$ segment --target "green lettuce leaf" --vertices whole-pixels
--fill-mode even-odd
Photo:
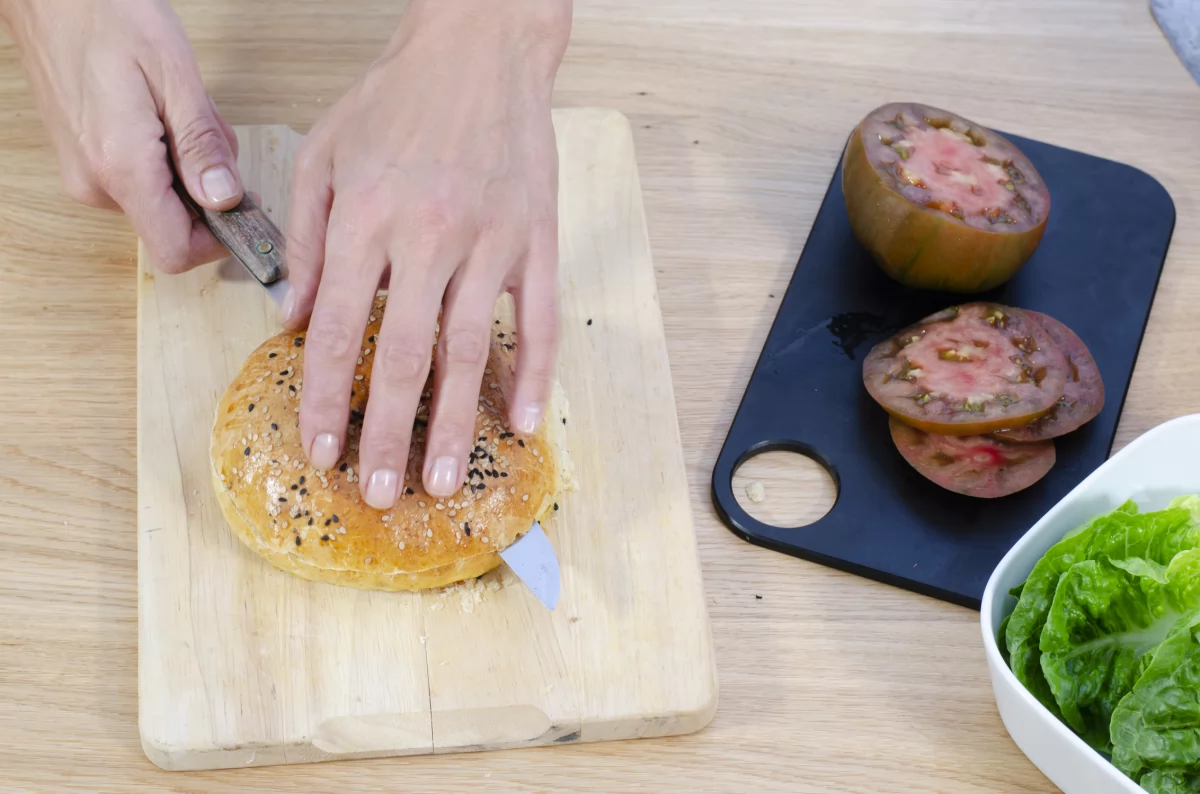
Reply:
[[[1155,770],[1144,775],[1139,782],[1142,788],[1150,794],[1200,794],[1200,776],[1192,775],[1176,770],[1165,771]]]
[[[1154,565],[1164,566],[1182,550],[1200,547],[1200,521],[1194,520],[1190,510],[1181,506],[1148,513],[1139,513],[1136,503],[1129,500],[1113,511],[1099,516],[1070,532],[1044,555],[1020,588],[1020,598],[1005,628],[1004,640],[1007,647],[1009,664],[1019,681],[1057,717],[1062,718],[1058,702],[1045,678],[1041,663],[1041,635],[1061,577],[1072,565],[1085,560],[1142,560],[1126,564],[1137,567],[1140,575],[1162,574]]]
[[[1113,713],[1110,726],[1113,749],[1113,764],[1134,780],[1143,769],[1160,772],[1153,782],[1162,791],[1200,791],[1200,788],[1178,788],[1179,782],[1199,786],[1194,780],[1200,775],[1200,636],[1200,609],[1196,609],[1176,622],[1165,641],[1155,649],[1152,662]],[[1193,583],[1193,589],[1200,589],[1200,583]]]
[[[1039,640],[1060,577],[1071,565],[1087,557],[1092,536],[1097,527],[1109,522],[1115,514],[1137,514],[1137,506],[1130,500],[1111,513],[1097,517],[1087,524],[1077,527],[1047,551],[1034,567],[1026,581],[1013,590],[1019,592],[1019,599],[1006,624],[1003,640],[1005,644],[1010,667],[1019,681],[1052,713],[1061,718],[1057,705],[1041,671]]]
[[[1175,555],[1166,568],[1165,583],[1156,576],[1130,572],[1155,569],[1152,561],[1118,567],[1106,559],[1088,559],[1072,565],[1060,580],[1040,640],[1042,672],[1059,708],[1062,720],[1096,750],[1111,752],[1110,723],[1118,704],[1132,690],[1155,657],[1155,651],[1183,616],[1200,609],[1200,549],[1191,549]]]

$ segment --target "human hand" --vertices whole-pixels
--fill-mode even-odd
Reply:
[[[479,390],[489,350],[494,302],[505,289],[515,296],[520,343],[513,393],[508,396],[513,429],[531,434],[541,421],[552,381],[557,335],[557,153],[550,106],[554,77],[568,40],[570,0],[457,1],[413,0],[386,52],[310,132],[299,154],[293,181],[287,252],[291,292],[284,306],[284,324],[294,329],[308,322],[300,422],[302,441],[313,466],[328,470],[338,461],[346,442],[350,393],[361,342],[376,292],[386,275],[389,300],[372,367],[372,384],[359,447],[363,499],[378,509],[389,509],[404,486],[414,417],[428,376],[435,328],[441,310],[423,483],[430,495],[449,496],[462,487],[472,446]]]
[[[242,188],[236,167],[237,139],[207,95],[183,28],[166,0],[0,0],[0,16],[16,39],[39,111],[57,153],[63,183],[70,196],[92,207],[124,210],[157,268],[173,274],[226,255],[224,248],[182,202],[173,187],[172,157],[188,192],[200,205],[216,210],[232,209],[241,200]]]

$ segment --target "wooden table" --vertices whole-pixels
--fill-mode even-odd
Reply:
[[[136,721],[134,238],[123,218],[74,206],[66,197],[11,47],[0,50],[0,445],[0,789],[23,791],[384,791],[540,791],[1019,792],[1055,790],[1012,744],[995,713],[982,652],[977,614],[747,545],[720,526],[707,499],[710,470],[850,127],[870,108],[892,98],[914,98],[954,109],[983,123],[1134,164],[1162,180],[1177,202],[1178,225],[1120,429],[1118,447],[1163,420],[1200,409],[1200,159],[1196,155],[1200,91],[1171,53],[1142,0],[1016,0],[986,4],[938,0],[726,0],[578,0],[574,38],[558,80],[556,104],[616,106],[634,122],[723,687],[719,713],[708,730],[683,738],[502,753],[173,775],[157,771],[140,752]],[[379,50],[395,21],[400,4],[369,2],[177,0],[212,93],[231,124],[287,123],[304,132]],[[787,508],[813,514],[829,489],[810,473],[808,496]],[[783,470],[759,463],[753,477],[780,478]]]

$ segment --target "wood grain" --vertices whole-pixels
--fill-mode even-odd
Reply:
[[[546,527],[563,567],[562,598],[553,613],[510,576],[488,576],[450,592],[380,593],[309,583],[280,572],[241,546],[225,522],[211,488],[208,449],[216,403],[251,352],[280,329],[265,291],[232,259],[163,279],[143,252],[139,256],[138,530],[140,733],[147,756],[166,770],[196,770],[665,736],[701,730],[716,709],[717,681],[670,376],[630,128],[622,114],[600,108],[555,111],[559,159],[561,330],[558,371],[568,402],[567,444],[578,485]],[[284,126],[238,127],[240,173],[275,224],[285,228],[292,162],[303,138]]]
[[[710,471],[850,128],[868,109],[887,100],[912,98],[955,109],[988,125],[1134,164],[1163,181],[1178,206],[1177,227],[1119,430],[1118,448],[1161,421],[1200,410],[1200,160],[1194,157],[1200,90],[1175,58],[1141,0],[1011,0],[983,4],[938,0],[686,0],[576,0],[575,32],[557,83],[555,104],[615,106],[632,120],[721,683],[718,716],[704,732],[670,739],[174,775],[159,771],[142,754],[137,733],[135,402],[135,240],[123,218],[73,205],[58,186],[57,166],[10,47],[0,48],[0,369],[0,538],[0,770],[10,791],[344,792],[579,791],[1010,794],[1055,790],[1012,743],[995,713],[976,614],[744,544],[717,522],[707,494]],[[383,49],[401,4],[367,2],[175,0],[215,101],[231,124],[285,124],[304,132]]]

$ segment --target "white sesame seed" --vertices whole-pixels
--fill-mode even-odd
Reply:
[[[430,519],[430,514],[426,513],[425,513],[422,518],[423,522],[428,522]]]
[[[362,381],[365,377],[361,374],[356,374],[354,378],[357,381]]]
[[[432,529],[428,529],[426,535],[427,533],[427,537],[431,537],[433,536],[433,532]]]
[[[450,510],[448,514],[450,518],[451,517],[454,517],[458,514],[456,510]]]
[[[404,541],[400,541],[398,546],[400,550],[404,550],[406,548],[406,544]]]
[[[483,538],[482,536],[482,542],[486,544],[490,543],[490,541],[488,537],[484,536]]]
[[[524,494],[522,497],[522,502],[526,502],[530,499],[528,494]]]
[[[438,511],[443,510],[445,509],[445,505],[441,503],[437,503],[435,506]]]
[[[510,487],[510,494],[515,494],[515,486],[511,486],[513,487]]]
[[[386,523],[390,521],[392,517],[391,515],[386,514],[382,516],[382,521]]]
[[[418,505],[421,509],[426,507],[426,503],[423,501],[418,501]]]
[[[359,356],[356,361],[357,365],[361,365],[365,362],[362,356]]]

